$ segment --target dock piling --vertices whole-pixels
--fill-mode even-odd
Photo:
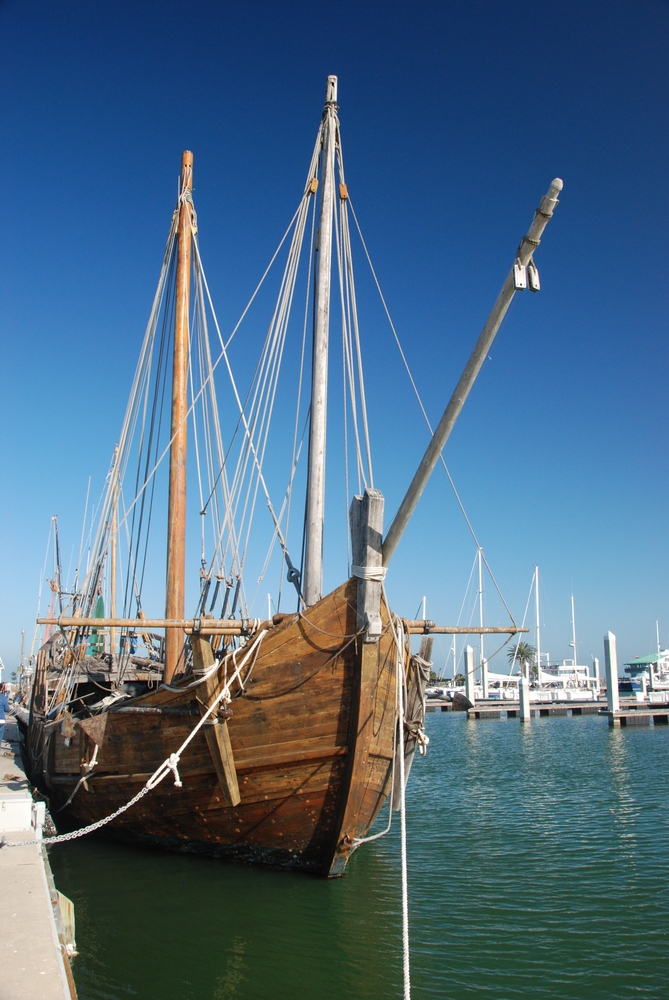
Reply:
[[[609,631],[604,637],[605,668],[606,672],[608,712],[612,713],[616,713],[620,710],[618,679],[618,671],[616,645],[616,636]]]
[[[531,717],[529,691],[529,681],[525,673],[524,669],[521,669],[521,674],[519,680],[520,722],[530,721]]]
[[[475,705],[475,688],[474,665],[474,652],[472,646],[467,645],[465,649],[465,693],[468,700],[472,705]]]

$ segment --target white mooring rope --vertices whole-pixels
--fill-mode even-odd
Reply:
[[[405,781],[404,732],[404,689],[403,678],[400,678],[399,689],[399,718],[401,722],[399,753],[400,773],[401,830],[401,872],[402,894],[402,921],[404,1000],[411,1000],[409,933],[408,893],[406,830]],[[398,662],[400,655],[400,651],[398,647]]]

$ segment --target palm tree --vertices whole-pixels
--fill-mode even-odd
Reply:
[[[536,660],[537,649],[530,644],[523,641],[519,640],[515,647],[510,647],[507,655],[510,663],[517,662],[520,666],[523,673],[525,673],[525,669],[529,664],[533,664]]]

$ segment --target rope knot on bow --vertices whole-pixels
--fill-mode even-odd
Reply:
[[[172,772],[174,776],[174,785],[177,787],[182,787],[182,782],[179,775],[178,769],[178,765],[180,758],[178,754],[172,753],[166,762],[167,766]]]

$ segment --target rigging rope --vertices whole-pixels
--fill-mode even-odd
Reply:
[[[431,435],[434,433],[402,347],[392,320],[365,242],[360,227],[355,211],[351,202],[351,211],[378,291],[387,317],[403,362],[424,418]],[[480,550],[484,562],[499,596],[512,622],[515,627],[515,619],[499,587],[481,547],[464,507],[442,454],[440,453],[440,458],[459,506],[475,543]]]

